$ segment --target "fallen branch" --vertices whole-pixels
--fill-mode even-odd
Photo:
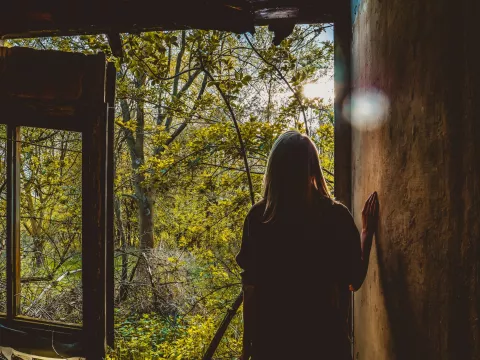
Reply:
[[[53,281],[46,287],[44,289],[40,294],[30,305],[25,311],[25,315],[29,314],[28,313],[40,300],[54,285],[61,281],[66,277],[79,272],[83,270],[81,269],[75,269],[77,270],[73,270],[67,271],[60,276],[55,280]]]
[[[237,297],[231,308],[227,312],[222,322],[203,357],[202,360],[211,360],[223,336],[231,321],[235,315],[243,301],[243,291]]]

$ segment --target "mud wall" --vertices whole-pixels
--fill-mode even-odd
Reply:
[[[354,359],[364,360],[429,359],[469,360],[480,359],[480,72],[480,30],[480,0],[353,0],[353,81],[356,88],[378,88],[390,99],[390,108],[385,121],[378,129],[364,123],[353,129],[352,158],[352,177],[353,209],[357,224],[361,225],[361,208],[368,194],[376,189],[379,193],[381,217],[367,278],[361,290],[355,294],[355,332]]]

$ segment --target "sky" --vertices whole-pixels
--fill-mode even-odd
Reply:
[[[328,102],[333,102],[334,94],[334,88],[333,69],[332,72],[326,76],[319,79],[317,82],[305,85],[303,93],[308,98],[317,98],[315,97],[324,98]],[[327,28],[325,32],[320,35],[319,41],[332,41],[333,43],[334,37],[333,30],[333,26]]]

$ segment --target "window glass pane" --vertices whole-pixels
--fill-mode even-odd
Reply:
[[[7,223],[6,214],[6,199],[7,195],[6,176],[7,172],[6,167],[6,125],[0,124],[0,215],[0,287],[0,313],[6,313],[6,221]]]
[[[20,241],[21,287],[20,314],[44,320],[77,323],[82,323],[82,274],[81,249],[82,221],[81,167],[82,153],[81,134],[74,132],[23,127],[21,131],[20,181],[21,187],[20,220]]]

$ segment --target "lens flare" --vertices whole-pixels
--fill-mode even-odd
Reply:
[[[359,89],[352,92],[350,98],[346,100],[343,106],[343,110],[344,114],[349,114],[349,120],[354,127],[361,129],[373,129],[381,125],[386,119],[390,106],[389,98],[382,92],[376,89]]]

